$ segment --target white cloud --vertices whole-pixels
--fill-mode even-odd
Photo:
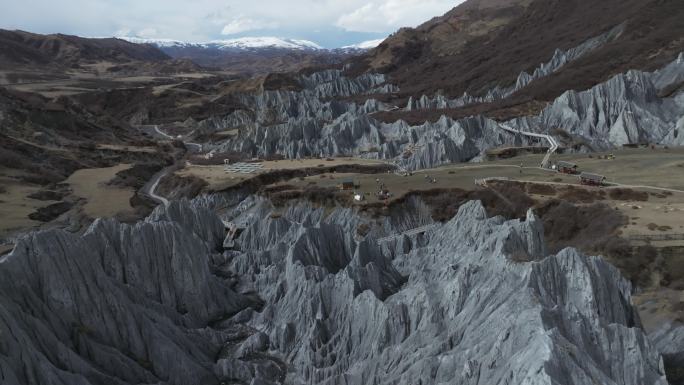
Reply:
[[[279,24],[276,22],[272,22],[261,20],[256,20],[242,16],[236,19],[231,21],[222,28],[221,34],[226,35],[231,35],[251,31],[267,29],[275,29],[279,27]]]
[[[204,19],[210,23],[216,25],[224,25],[230,19],[230,15],[234,12],[230,6],[225,7],[216,9],[210,11],[205,15]]]
[[[193,0],[191,4],[186,0],[28,0],[17,1],[1,0],[2,4],[0,15],[0,28],[23,29],[40,33],[60,32],[88,36],[139,35],[144,34],[156,38],[167,38],[188,41],[204,41],[219,38],[223,35],[269,35],[332,42],[343,45],[367,39],[374,39],[390,33],[403,26],[413,26],[441,14],[463,0],[259,0],[255,1],[233,0]]]
[[[368,3],[340,16],[336,21],[336,25],[350,31],[373,32],[390,32],[402,27],[414,27],[432,18],[443,14],[463,1],[429,0],[420,1],[410,0],[385,0],[383,1],[375,1]]]
[[[378,21],[378,7],[373,3],[369,3],[347,14],[341,15],[339,19],[337,20],[336,25],[348,30],[370,32],[381,32],[387,27]]]
[[[158,33],[157,29],[148,27],[141,30],[137,32],[137,36],[144,38],[147,38],[156,37]]]

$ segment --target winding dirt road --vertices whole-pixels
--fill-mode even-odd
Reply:
[[[156,173],[148,183],[140,190],[154,200],[167,206],[170,203],[168,199],[156,193],[156,190],[162,178],[172,172],[177,170],[182,165],[177,162],[177,163],[167,167]],[[203,148],[201,144],[183,141],[184,145],[188,147],[188,151],[192,153],[197,152],[201,152]],[[172,136],[162,131],[158,125],[154,125],[154,131],[164,138],[172,140],[177,139],[181,139]],[[190,150],[191,146],[195,151]]]

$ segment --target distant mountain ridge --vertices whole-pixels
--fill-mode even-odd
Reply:
[[[309,40],[293,39],[274,37],[248,37],[196,43],[169,39],[154,39],[134,37],[120,36],[119,39],[138,44],[150,44],[162,48],[168,48],[173,47],[177,48],[188,47],[225,50],[241,50],[264,49],[306,50],[323,50],[324,48],[317,44]]]
[[[171,39],[154,39],[122,36],[116,38],[126,42],[155,47],[174,59],[186,59],[204,67],[232,71],[237,73],[251,75],[264,74],[272,72],[283,72],[296,71],[309,67],[324,67],[340,64],[352,56],[359,55],[380,44],[383,40],[375,40],[333,49],[327,49],[314,42],[307,40],[276,37],[246,37],[205,42],[187,42]]]
[[[51,74],[57,76],[71,70],[112,74],[172,73],[191,72],[204,69],[224,71],[240,75],[261,75],[273,72],[298,71],[305,68],[318,68],[338,65],[352,56],[364,53],[376,42],[364,42],[343,48],[327,49],[314,42],[308,40],[273,37],[248,37],[196,43],[170,39],[152,39],[136,37],[120,37],[90,38],[60,34],[45,35],[21,31],[0,30],[0,70],[11,71],[11,79],[30,79],[25,76],[26,71]]]
[[[385,40],[384,38],[365,41],[336,48],[325,48],[313,41],[302,39],[295,39],[269,36],[259,37],[244,37],[231,39],[215,40],[204,42],[189,42],[180,40],[163,38],[146,38],[134,36],[117,36],[114,38],[137,44],[151,44],[161,49],[166,48],[187,48],[189,47],[211,49],[232,50],[256,50],[267,49],[300,50],[312,50],[337,52],[341,51],[358,50],[363,51],[375,48]]]
[[[154,47],[141,45],[113,38],[86,38],[61,34],[43,35],[17,30],[13,31],[0,29],[0,66],[6,67],[11,65],[38,66],[44,65],[69,67],[87,62],[104,61],[119,63],[134,61],[161,62],[170,60],[170,57]]]

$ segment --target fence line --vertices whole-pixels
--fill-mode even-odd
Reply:
[[[636,234],[628,236],[629,239],[635,241],[655,241],[676,240],[684,240],[684,234]]]

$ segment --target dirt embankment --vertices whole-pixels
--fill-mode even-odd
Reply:
[[[61,191],[57,191],[57,189],[44,189],[28,195],[27,197],[33,199],[43,201],[59,201],[63,199],[68,195],[68,191],[64,191],[62,188]]]
[[[117,173],[116,174],[115,178],[108,182],[108,185],[120,187],[131,187],[137,190],[143,187],[152,177],[156,173],[162,169],[167,164],[158,162],[143,162],[134,164],[133,166]]]
[[[208,183],[200,178],[193,176],[181,176],[171,173],[161,179],[157,188],[156,193],[170,200],[177,200],[183,198],[192,198],[200,194],[208,185]]]
[[[522,191],[514,186],[503,186],[499,189],[467,190],[456,188],[439,188],[430,190],[412,191],[392,203],[388,210],[401,206],[411,197],[420,197],[431,209],[431,215],[434,220],[443,222],[452,219],[456,214],[461,205],[471,200],[481,200],[490,216],[503,216],[507,218],[525,218],[527,209],[534,205],[535,201]]]
[[[119,216],[120,220],[126,222],[133,222],[149,215],[156,206],[156,202],[140,191],[145,184],[152,178],[154,174],[170,163],[154,161],[148,162],[135,163],[131,168],[129,168],[116,173],[115,177],[106,184],[111,186],[121,188],[131,187],[136,191],[129,200],[130,205],[133,210],[132,214],[125,216]]]
[[[375,165],[342,164],[328,167],[313,167],[293,169],[283,169],[260,174],[252,178],[245,180],[222,191],[223,192],[230,192],[239,191],[249,193],[257,193],[274,184],[287,181],[296,178],[303,178],[309,176],[331,173],[368,174],[379,174],[394,170],[394,167],[387,164]]]
[[[57,218],[71,209],[74,205],[74,203],[69,201],[61,201],[38,209],[34,212],[28,215],[30,219],[42,222],[49,222]]]
[[[298,188],[291,185],[277,185],[261,189],[258,193],[269,198],[274,205],[278,207],[283,207],[295,201],[307,201],[317,205],[330,207],[343,206],[350,206],[352,203],[352,195],[347,191],[342,191],[336,188],[330,187],[323,187],[312,185],[307,186],[303,188]]]

